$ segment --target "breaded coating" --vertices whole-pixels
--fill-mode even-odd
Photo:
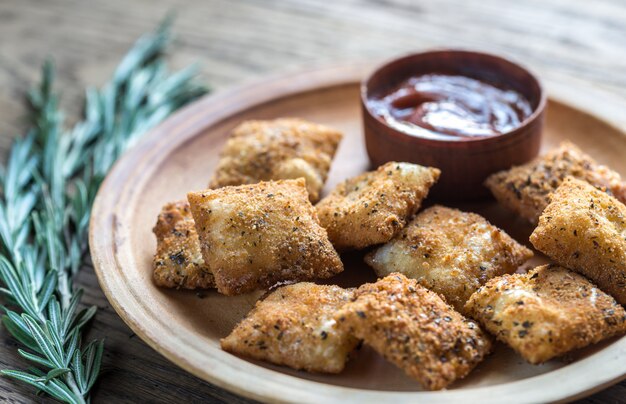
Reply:
[[[584,182],[570,177],[566,179],[552,196],[552,201],[540,218],[538,226],[531,235],[530,240],[535,247],[558,263],[588,277],[604,291],[610,294],[621,304],[626,306],[626,206],[616,199]]]
[[[532,364],[539,364],[564,354],[574,349],[581,348],[609,337],[626,333],[626,312],[612,297],[606,294],[585,278],[565,268],[554,265],[543,265],[525,274],[505,275],[491,280],[471,297],[466,306],[467,311],[502,342],[506,343]]]
[[[326,228],[331,241],[338,250],[356,249],[387,242],[403,228],[408,220],[419,208],[423,199],[427,196],[429,190],[439,178],[440,170],[407,163],[388,162],[374,171],[368,172],[347,180],[339,185],[316,206],[322,226]]]
[[[157,285],[171,288],[200,289],[215,288],[214,277],[202,258],[198,236],[188,203],[185,200],[166,204],[159,215],[153,231],[157,239],[157,249],[153,262],[154,267],[153,278]]]
[[[335,317],[339,325],[371,346],[388,360],[403,370],[428,390],[439,390],[464,377],[490,352],[492,344],[487,334],[483,332],[477,324],[456,312],[437,294],[422,287],[417,281],[396,273],[379,280],[375,283],[362,285],[355,293],[354,301],[347,304],[339,310]]]
[[[485,184],[491,191],[497,200],[505,207],[535,224],[538,222],[539,217],[549,202],[549,194],[556,190],[563,180],[569,175],[586,181],[598,188],[607,191],[626,204],[626,185],[622,180],[619,174],[607,167],[597,163],[571,142],[562,142],[559,147],[527,164],[494,174],[487,179]]]
[[[353,294],[352,290],[343,289],[337,286],[323,286],[310,283],[298,283],[293,285],[283,286],[270,293],[265,299],[258,301],[252,310],[235,328],[230,335],[220,341],[223,350],[236,354],[310,372],[337,373],[342,372],[349,355],[360,341],[337,326],[333,317],[337,310],[350,300]]]
[[[418,280],[421,285],[443,295],[456,310],[462,313],[465,303],[474,292],[488,280],[496,276],[515,272],[518,267],[533,256],[532,251],[518,243],[503,231],[492,225],[485,219],[478,215],[440,206],[434,206],[420,213],[391,241],[368,254],[364,260],[374,268],[378,276],[382,277],[394,272],[400,272],[410,278]]]
[[[341,132],[329,127],[294,118],[283,118],[274,120],[256,120],[243,122],[234,129],[221,154],[221,158],[208,188],[218,188],[231,185],[253,184],[261,181],[305,178],[311,202],[319,200],[321,190],[326,180],[334,155],[343,136]]]
[[[189,193],[188,198],[199,236],[203,258],[211,269],[219,292],[228,295],[240,294],[259,289],[268,288],[278,282],[307,280],[315,278],[328,278],[344,270],[342,262],[328,239],[326,232],[319,224],[315,209],[309,201],[304,178],[296,180],[286,180],[263,182],[256,184],[228,187]]]

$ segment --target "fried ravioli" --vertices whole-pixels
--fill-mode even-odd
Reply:
[[[153,262],[154,267],[153,278],[155,283],[160,286],[172,288],[199,289],[215,288],[213,275],[204,261],[201,254],[199,241],[194,222],[188,204],[185,200],[165,205],[159,215],[153,231],[157,239],[157,249]]]
[[[189,193],[188,198],[199,236],[202,255],[212,272],[219,292],[228,295],[235,295],[269,287],[278,282],[307,280],[315,278],[328,278],[342,271],[343,266],[338,255],[329,241],[325,230],[320,226],[315,209],[309,201],[304,178],[296,180],[285,180],[265,182],[249,185],[235,186]]]
[[[480,328],[477,324],[459,314],[443,301],[439,295],[422,287],[416,280],[409,279],[401,274],[392,274],[374,283],[362,285],[355,293],[354,301],[343,306],[336,314],[337,324],[362,340],[421,384],[424,389],[437,390],[444,388],[458,379],[465,377],[491,350],[491,340]]]
[[[333,158],[343,135],[337,130],[300,119],[289,118],[263,121],[257,120],[243,122],[234,129],[221,154],[221,158],[208,188],[219,188],[224,186],[249,184],[271,180],[305,178],[311,202],[317,201],[326,178]]]
[[[586,181],[598,188],[605,190],[626,204],[626,185],[622,180],[619,174],[607,167],[596,162],[589,156],[584,153],[575,145],[569,142],[563,142],[559,147],[527,164],[494,174],[487,179],[485,184],[501,204],[510,210],[536,224],[542,212],[549,203],[549,196],[561,183],[568,175]]]
[[[365,173],[341,183],[316,206],[322,226],[327,229],[329,238],[335,247],[340,250],[364,248],[368,246],[387,242],[403,228],[408,220],[419,208],[423,199],[427,196],[429,190],[439,178],[440,172],[437,168],[423,167],[415,164],[391,162],[379,167],[376,171]]]
[[[538,226],[529,239],[535,247],[558,263],[588,277],[604,291],[610,294],[622,305],[626,305],[626,206],[619,201],[585,182],[570,177],[566,179],[552,196],[550,203],[540,218]]]
[[[337,327],[333,317],[336,311],[352,297],[353,291],[334,286],[323,286],[310,283],[299,283],[280,287],[268,295],[265,299],[258,301],[253,309],[235,328],[230,335],[221,340],[222,349],[235,354],[311,372],[338,373],[342,371],[350,353],[360,341]]]
[[[626,312],[613,298],[600,290],[593,284],[582,276],[562,267],[554,265],[544,265],[536,268],[527,274],[505,275],[491,280],[471,297],[466,306],[467,311],[480,322],[501,341],[509,345],[530,363],[539,364],[577,348],[581,348],[609,337],[626,333]]]
[[[503,231],[492,225],[485,219],[478,215],[440,206],[434,206],[420,213],[391,241],[368,254],[364,260],[374,268],[378,276],[382,277],[394,272],[399,272],[411,278],[418,280],[421,285],[443,295],[449,303],[462,313],[465,303],[474,292],[488,280],[496,276],[514,272],[522,264],[533,256],[532,251],[518,243]]]

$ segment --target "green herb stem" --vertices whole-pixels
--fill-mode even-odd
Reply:
[[[170,42],[168,19],[156,31],[139,39],[118,66],[111,80],[99,90],[87,89],[83,120],[68,130],[64,130],[58,95],[53,91],[54,69],[51,63],[44,63],[41,84],[29,93],[32,128],[25,136],[14,140],[5,166],[0,167],[0,292],[4,297],[2,324],[23,347],[17,352],[33,365],[25,371],[3,369],[0,373],[29,384],[60,401],[78,404],[88,402],[90,392],[99,375],[103,351],[103,341],[92,341],[85,345],[81,344],[84,328],[97,311],[95,306],[78,310],[83,290],[74,286],[74,278],[87,259],[87,235],[90,212],[97,191],[106,174],[118,157],[147,131],[182,106],[206,93],[207,89],[195,82],[195,68],[191,67],[175,73],[168,72],[164,59],[164,50]]]

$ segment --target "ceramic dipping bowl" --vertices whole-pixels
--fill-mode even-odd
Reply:
[[[489,194],[482,182],[492,173],[525,163],[537,156],[540,146],[547,97],[537,77],[522,66],[498,56],[466,50],[438,50],[413,54],[389,61],[375,70],[361,85],[361,102],[366,146],[372,165],[377,166],[389,161],[409,162],[441,169],[442,174],[438,183],[432,190],[432,195],[438,199],[455,201],[485,199]],[[412,135],[390,126],[386,121],[368,107],[368,100],[384,96],[409,78],[428,74],[439,74],[469,77],[502,89],[511,89],[528,99],[532,112],[516,127],[506,132],[494,136],[466,138],[451,140],[426,138]]]

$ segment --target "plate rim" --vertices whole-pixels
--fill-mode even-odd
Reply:
[[[273,402],[353,401],[372,402],[388,399],[405,402],[420,398],[435,403],[468,401],[480,397],[482,403],[499,402],[505,399],[511,402],[559,401],[584,397],[626,378],[626,366],[619,361],[626,359],[626,335],[614,343],[614,348],[607,354],[605,349],[575,363],[593,368],[596,361],[602,363],[603,371],[585,375],[578,378],[572,377],[571,365],[540,375],[508,383],[454,390],[408,392],[369,390],[333,385],[296,377],[262,367],[217,349],[205,349],[204,354],[217,363],[205,369],[200,364],[190,361],[185,349],[166,347],[158,342],[158,335],[170,330],[162,327],[155,331],[144,328],[141,320],[149,317],[146,312],[132,312],[126,309],[123,298],[132,298],[140,306],[140,295],[124,289],[125,281],[106,272],[114,264],[118,275],[123,273],[118,257],[123,253],[123,235],[129,230],[120,219],[118,209],[122,203],[128,201],[118,196],[133,197],[124,185],[129,166],[136,172],[149,163],[156,169],[155,161],[164,161],[167,157],[159,157],[160,149],[174,150],[193,138],[195,134],[191,131],[184,136],[170,137],[164,143],[163,138],[169,132],[191,126],[199,120],[207,121],[205,127],[216,124],[238,112],[276,100],[308,92],[358,83],[375,63],[352,64],[310,68],[260,79],[208,95],[185,107],[151,130],[118,160],[101,185],[92,209],[89,232],[89,243],[94,269],[105,296],[122,320],[146,343],[170,361],[190,373],[221,388],[252,399]],[[574,91],[571,87],[555,81],[548,81],[549,99],[594,117],[626,136],[624,130],[618,129],[623,120],[616,113],[618,108],[604,110],[597,108],[598,100],[620,104],[626,108],[626,102],[596,90],[589,96],[589,89],[585,89],[586,97],[570,98]],[[144,181],[149,178],[151,170],[147,170],[143,175]],[[547,389],[533,389],[538,383]],[[585,103],[594,104],[592,108],[586,108]],[[185,335],[178,335],[183,343]],[[566,389],[556,387],[570,385]]]

